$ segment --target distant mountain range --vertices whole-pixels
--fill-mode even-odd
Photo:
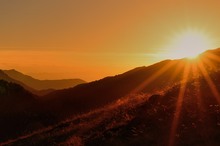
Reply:
[[[0,135],[0,140],[3,136],[3,140],[27,132],[23,132],[24,129],[35,130],[43,127],[48,124],[58,122],[76,115],[80,115],[84,113],[93,111],[94,115],[92,117],[86,116],[79,118],[72,122],[79,123],[92,118],[98,127],[105,127],[110,125],[105,125],[106,120],[100,126],[99,121],[94,120],[104,113],[97,113],[96,110],[105,106],[111,105],[116,108],[118,103],[120,105],[125,97],[130,97],[136,99],[140,96],[151,97],[149,101],[144,102],[142,107],[130,106],[127,108],[121,107],[124,111],[125,120],[130,114],[134,116],[134,123],[132,122],[118,129],[115,126],[117,134],[113,129],[106,131],[114,134],[103,138],[107,140],[102,142],[103,137],[100,137],[96,135],[86,141],[87,145],[96,145],[98,144],[96,140],[101,141],[103,145],[105,145],[112,140],[107,138],[112,137],[114,141],[117,138],[113,135],[125,136],[123,132],[127,132],[126,130],[133,127],[139,129],[138,125],[144,126],[140,119],[147,123],[150,119],[147,117],[152,117],[152,122],[157,124],[155,127],[160,129],[149,129],[156,135],[147,134],[152,137],[159,137],[157,130],[160,130],[162,123],[155,120],[161,119],[166,121],[165,129],[168,128],[168,122],[170,125],[171,119],[165,119],[166,113],[171,118],[175,107],[174,102],[177,101],[179,91],[184,87],[179,86],[184,82],[187,81],[187,98],[186,103],[190,106],[188,111],[188,106],[184,107],[185,112],[190,115],[194,105],[187,102],[192,98],[196,97],[195,88],[197,82],[201,82],[200,86],[203,95],[202,99],[207,102],[205,106],[207,108],[211,105],[218,104],[211,93],[219,91],[220,87],[219,83],[220,65],[220,49],[206,51],[200,55],[200,60],[190,60],[185,58],[176,60],[165,60],[147,67],[139,67],[122,74],[87,83],[80,84],[74,87],[52,91],[40,98],[32,93],[28,92],[30,83],[26,85],[27,81],[26,80],[35,82],[37,80],[25,75],[21,75],[14,70],[6,71],[0,71],[0,79],[6,80],[0,82],[0,103],[6,103],[3,105],[0,104],[0,110],[2,107],[2,111],[8,111],[4,108],[10,107],[20,107],[21,104],[24,109],[18,114],[16,108],[13,115],[15,118],[24,117],[21,119],[36,119],[29,121],[19,129],[17,130],[17,134],[13,133],[10,128],[9,129],[5,128],[5,133],[10,133],[6,138],[5,135]],[[51,134],[60,138],[64,137],[66,138],[74,136],[74,130],[70,133],[64,131],[56,133],[56,130],[60,131],[59,127],[51,130]],[[56,141],[56,138],[52,140],[46,136],[43,138],[36,137],[41,142],[41,145],[49,145]],[[116,119],[118,113],[120,118],[120,111],[108,121],[111,123],[120,122]],[[3,123],[0,127],[8,126],[12,128],[16,126],[16,120],[11,123],[12,124]],[[64,124],[69,130],[78,124],[65,123]],[[163,113],[155,113],[155,110],[165,110],[165,115],[160,115]],[[216,89],[207,89],[212,84],[216,85]],[[211,116],[219,116],[214,111],[210,111]],[[105,132],[105,130],[101,128],[95,134]],[[21,144],[27,145],[32,142],[27,138],[27,143],[18,143]],[[143,139],[152,140],[148,137],[143,137],[147,135],[141,135]],[[6,114],[0,113],[0,117],[9,116]],[[142,127],[145,133],[150,127],[146,128]],[[24,97],[28,104],[22,102]],[[142,115],[147,110],[146,117]],[[14,78],[10,74],[9,72],[13,72]],[[25,114],[28,110],[32,114]],[[29,123],[31,128],[26,128]],[[98,129],[89,129],[89,131],[97,130]],[[83,129],[79,133],[87,131]],[[135,140],[135,138],[131,136],[131,140]],[[19,76],[19,80],[14,77]],[[148,140],[146,144],[151,144]],[[73,127],[67,127],[71,124]],[[217,127],[211,127],[212,130]],[[207,61],[211,59],[211,63]],[[197,104],[194,100],[193,104]],[[118,111],[117,107],[114,111]],[[7,121],[11,121],[9,117]],[[143,144],[147,141],[143,140]],[[7,98],[11,100],[6,101]],[[87,138],[93,134],[91,133]],[[206,82],[208,79],[208,85]]]
[[[73,87],[79,84],[86,83],[84,80],[78,79],[70,79],[52,80],[39,80],[27,75],[25,75],[13,69],[11,70],[0,70],[0,79],[7,80],[5,81],[16,83],[22,86],[29,91],[37,95],[44,95],[49,93],[55,90],[67,88]]]
[[[85,83],[85,81],[81,79],[70,79],[52,80],[39,80],[27,75],[23,74],[22,73],[17,71],[13,69],[11,70],[3,70],[4,74],[5,73],[10,77],[27,85],[28,86],[37,90],[54,89],[54,90],[67,88],[76,86],[76,85],[80,84]]]
[[[22,82],[19,81],[10,77],[2,70],[0,70],[0,79],[2,80],[6,80],[4,81],[15,83],[20,85],[26,89],[27,90],[34,93],[38,91],[28,86]]]

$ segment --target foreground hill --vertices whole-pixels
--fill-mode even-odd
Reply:
[[[100,109],[68,120],[48,129],[45,129],[38,133],[9,142],[8,144],[17,146],[22,145],[75,145],[100,146],[105,145],[110,146],[117,145],[126,146],[131,145],[146,146],[144,145],[153,146],[173,145],[184,146],[188,145],[193,146],[201,145],[199,146],[216,146],[220,145],[220,105],[219,101],[220,83],[220,72],[208,73],[209,78],[212,82],[214,86],[212,87],[208,84],[207,76],[202,76],[173,86],[162,93],[151,96],[147,94],[134,95],[123,98],[115,102],[110,105]]]
[[[71,79],[53,80],[39,80],[27,75],[25,75],[13,69],[11,70],[4,70],[4,74],[5,73],[10,77],[27,85],[32,88],[36,90],[41,90],[54,89],[54,90],[67,88],[77,86],[75,85],[81,84],[86,82],[80,79]]]

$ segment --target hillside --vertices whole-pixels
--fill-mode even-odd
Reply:
[[[116,145],[120,145],[124,146],[131,145],[147,145],[151,146],[158,145],[174,145],[183,146],[188,145],[192,146],[196,145],[205,146],[209,145],[216,146],[220,144],[219,136],[220,126],[220,112],[219,114],[220,106],[217,98],[212,88],[207,83],[206,77],[198,77],[200,78],[193,79],[181,84],[178,84],[168,89],[162,93],[151,96],[147,94],[135,95],[121,99],[108,106],[63,122],[53,127],[34,134],[23,139],[21,138],[9,144],[14,145],[52,145],[78,145],[97,146],[105,145],[109,146]],[[215,85],[218,93],[220,92],[220,72],[214,72],[208,75]]]
[[[55,91],[45,96],[44,99],[48,99],[48,102],[55,105],[60,106],[60,109],[70,108],[74,111],[79,112],[88,110],[104,105],[133,92],[139,86],[147,80],[158,71],[162,67],[170,64],[174,64],[177,62],[168,60],[148,67],[140,67],[120,75],[117,75],[113,77],[108,77],[100,80],[85,84],[79,85],[73,88]],[[153,83],[152,81],[149,87],[147,82],[142,88],[146,92],[152,92],[155,90],[161,89],[167,85],[167,82],[171,84],[176,80],[178,80],[178,77],[172,80],[167,77],[165,78],[164,76],[170,76],[170,72],[168,71],[163,73],[163,76],[160,76],[157,77]],[[65,109],[70,111],[71,109]]]
[[[67,88],[77,86],[75,85],[81,84],[86,82],[80,79],[70,79],[52,80],[39,80],[27,75],[21,73],[13,69],[11,70],[3,70],[8,76],[14,79],[23,83],[36,90],[41,90],[54,89],[54,90]]]
[[[13,111],[15,112],[15,111],[17,112],[24,109],[24,108],[28,106],[29,107],[32,103],[36,102],[35,96],[29,92],[27,91],[21,86],[17,84],[10,82],[8,82],[4,80],[0,80],[0,96],[1,100],[0,104],[1,110],[0,112],[7,112],[9,113]],[[18,106],[20,107],[17,107]],[[19,109],[20,108],[22,109]]]

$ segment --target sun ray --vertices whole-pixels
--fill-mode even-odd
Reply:
[[[182,108],[183,98],[185,93],[187,82],[189,75],[190,68],[189,64],[186,64],[185,68],[184,69],[183,76],[183,80],[182,80],[179,93],[176,105],[176,107],[173,120],[171,126],[172,126],[171,129],[169,139],[168,146],[173,146],[175,142],[175,137],[177,129],[179,122],[181,112]]]
[[[217,65],[219,65],[220,61],[220,57],[217,55],[210,53],[206,54],[206,55],[203,59],[205,64],[206,63],[208,65],[212,65],[212,68],[213,66],[216,70],[217,69]]]
[[[201,61],[198,65],[198,66],[201,71],[201,72],[203,75],[210,88],[218,103],[220,104],[220,95],[214,83],[210,77],[204,66],[203,62]]]
[[[202,62],[203,65],[201,66],[203,66],[207,73],[211,71],[216,70],[216,64],[212,63],[214,62],[212,61],[208,58],[207,57],[203,57],[202,59],[201,57],[197,63],[198,68]],[[202,73],[201,75],[203,75]]]
[[[206,52],[205,57],[211,59],[215,61],[220,62],[220,57],[219,56],[212,53],[207,53]]]
[[[201,88],[200,90],[201,86],[201,83],[198,76],[200,74],[199,71],[198,65],[197,64],[192,66],[192,70],[194,81],[196,96],[197,106],[200,113],[200,116],[203,117],[202,110],[203,112],[204,108],[203,102],[201,96]]]
[[[148,78],[133,90],[129,93],[133,94],[136,93],[140,91],[145,87],[156,79],[158,78],[156,77],[158,77],[165,72],[174,65],[176,64],[172,62],[170,62],[168,63],[159,70],[154,74]]]
[[[182,68],[184,68],[184,63],[180,62],[177,62],[179,63],[175,66],[177,66],[175,70],[172,74],[170,79],[171,81],[174,80],[175,77],[180,73]]]

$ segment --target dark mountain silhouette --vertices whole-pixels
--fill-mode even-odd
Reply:
[[[211,145],[212,146],[216,146],[220,145],[220,103],[213,91],[207,82],[206,77],[202,76],[194,79],[190,79],[187,83],[177,84],[162,93],[149,96],[148,94],[134,95],[124,99],[121,99],[109,106],[72,119],[59,124],[54,127],[27,137],[10,143],[12,145],[54,145],[76,145],[97,146],[108,145],[106,146],[120,145],[124,146],[131,145],[135,145],[142,146],[147,145],[152,146],[156,145],[160,146],[167,145],[174,145],[183,146],[187,145],[194,146],[198,145],[203,146]],[[218,92],[220,92],[220,71],[207,74],[213,82]],[[180,106],[179,102],[181,93],[183,99]],[[177,125],[174,133],[171,132],[174,126]],[[185,84],[185,89],[183,93],[181,92]],[[177,114],[178,109],[180,109],[179,116]],[[178,116],[178,121],[174,118]],[[173,124],[176,120],[178,124]]]
[[[22,113],[26,113],[24,115],[26,115],[31,108],[36,105],[37,101],[35,98],[35,96],[26,90],[21,86],[17,84],[10,82],[4,81],[4,80],[0,80],[0,118],[1,116],[0,125],[1,132],[0,137],[0,139],[3,139],[12,134],[12,135],[24,127],[21,125],[25,123],[23,120],[26,120],[26,118],[22,120],[22,117],[23,119]],[[4,76],[4,79],[6,79],[7,76]],[[3,77],[3,73],[2,76],[0,77]]]
[[[80,79],[71,79],[53,80],[39,80],[27,75],[25,75],[13,69],[11,70],[4,70],[4,74],[5,73],[10,77],[27,85],[32,88],[36,90],[43,90],[54,89],[54,90],[67,88],[77,86],[75,85],[81,84],[86,82]]]
[[[0,112],[7,112],[5,113],[14,112],[18,112],[21,110],[22,110],[28,106],[28,107],[31,106],[32,103],[36,102],[36,96],[32,94],[26,90],[21,86],[12,82],[8,82],[4,80],[0,80],[0,96],[1,100],[0,105],[1,109]]]

